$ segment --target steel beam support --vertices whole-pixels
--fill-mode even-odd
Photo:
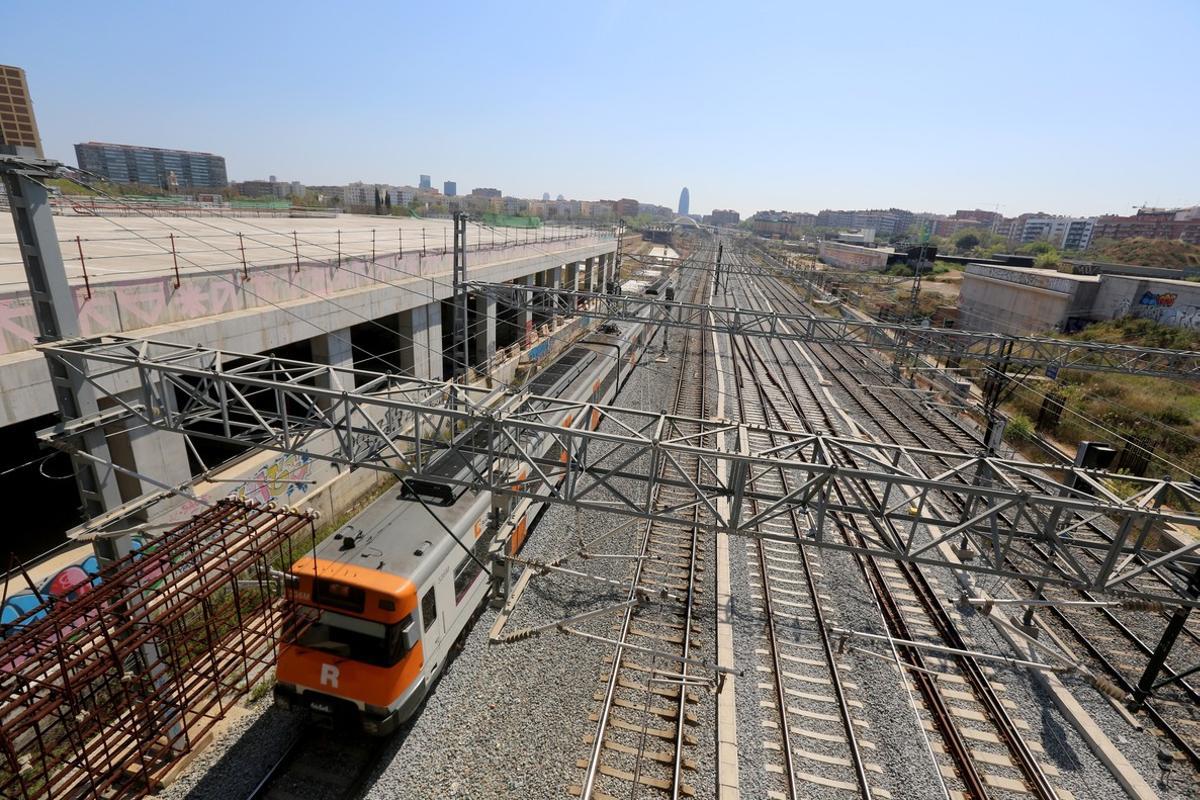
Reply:
[[[884,351],[902,350],[943,359],[954,358],[994,365],[1006,362],[1011,367],[1042,367],[1055,362],[1062,369],[1133,374],[1178,378],[1200,378],[1200,352],[1032,337],[1021,337],[951,328],[924,328],[891,323],[869,322],[703,304],[675,302],[679,315],[672,325],[689,330],[702,330],[704,314],[712,314],[708,326],[723,335],[752,336]],[[578,300],[602,301],[596,306],[613,321],[640,321],[662,304],[661,298],[626,295],[614,296],[537,286],[525,302],[540,310],[549,306],[555,314],[571,315]],[[507,291],[507,285],[473,281],[472,291]]]
[[[0,175],[7,193],[19,248],[35,312],[40,342],[46,343],[79,337],[80,330],[73,292],[70,288],[56,234],[47,190],[41,181],[57,174],[58,162],[36,161],[0,156]],[[86,381],[86,364],[76,361],[48,358],[51,386],[64,424],[97,414],[99,410],[95,389]],[[81,455],[72,453],[72,464],[84,516],[91,520],[122,503],[115,472],[111,467],[102,467]],[[103,428],[94,428],[84,432],[75,444],[78,449],[110,464],[112,460]],[[104,563],[123,557],[130,551],[130,538],[125,536],[97,539],[93,545],[98,558]]]
[[[694,525],[687,508],[655,508],[647,494],[664,485],[687,489],[711,512],[708,530],[796,542],[795,536],[775,536],[744,508],[750,498],[763,509],[815,511],[816,529],[798,543],[1104,592],[1138,596],[1174,604],[1200,605],[1184,590],[1200,556],[1187,547],[1161,552],[1138,538],[1102,535],[1084,524],[1090,520],[1111,533],[1170,523],[1200,526],[1200,488],[1186,483],[1118,476],[1137,490],[1122,498],[1105,488],[1111,474],[1073,465],[1049,465],[814,434],[735,425],[725,421],[598,405],[511,391],[356,370],[351,381],[342,369],[343,385],[358,385],[356,390],[340,392],[322,388],[325,365],[144,340],[104,337],[39,346],[66,370],[82,365],[86,381],[144,423],[162,429],[412,476],[449,457],[471,467],[462,477],[436,479],[450,488],[468,487],[669,523]],[[850,513],[901,526],[935,526],[968,537],[981,557],[961,567],[916,539],[865,531],[863,545],[847,545],[819,530]],[[1071,576],[1063,578],[1052,565],[1025,558],[1015,568],[1004,563],[1017,541],[1030,541],[1050,550]],[[786,485],[812,488],[799,494],[764,489],[754,479],[768,469],[783,472]],[[1166,583],[1140,589],[1127,582],[1150,562]],[[336,453],[311,451],[307,443],[326,431],[343,445]],[[569,455],[565,462],[542,451],[547,437]],[[928,476],[916,465],[936,462],[947,465],[941,474]],[[769,449],[752,444],[764,430],[773,437]],[[701,465],[694,475],[676,466],[693,458]],[[521,468],[530,476],[517,487],[510,476]],[[131,387],[142,391],[138,405],[125,400]],[[163,400],[168,393],[182,398],[177,411]],[[967,516],[944,510],[959,507],[959,500],[973,511]],[[905,503],[901,499],[926,496],[933,502]],[[338,400],[330,409],[322,409],[322,397]],[[44,438],[61,441],[67,434],[58,432]],[[605,425],[592,429],[593,412]],[[638,464],[662,465],[661,474]],[[720,448],[709,445],[724,433]],[[730,500],[725,515],[717,505]],[[1041,488],[1027,491],[1028,480]]]
[[[1189,670],[1161,683],[1156,683],[1158,676],[1162,671],[1175,643],[1184,628],[1192,610],[1191,605],[1180,605],[1173,613],[1141,677],[1133,694],[1133,705],[1136,710],[1152,696],[1154,690],[1192,673],[1195,669]],[[1193,570],[1186,590],[1188,597],[1194,600],[1200,596],[1200,565]]]
[[[455,372],[468,369],[470,363],[468,349],[469,335],[468,331],[469,293],[466,278],[465,252],[466,248],[466,226],[467,214],[457,211],[453,217],[453,257],[452,274],[454,318],[452,357]]]

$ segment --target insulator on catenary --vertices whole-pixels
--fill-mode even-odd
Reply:
[[[1095,675],[1089,675],[1089,682],[1095,689],[1117,701],[1125,701],[1127,697],[1126,693],[1119,687],[1103,676]]]
[[[1139,598],[1124,598],[1121,602],[1121,607],[1132,610],[1151,612],[1161,612],[1166,610],[1166,605],[1160,601],[1150,600]]]

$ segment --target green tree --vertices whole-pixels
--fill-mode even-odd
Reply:
[[[980,245],[981,241],[980,237],[970,230],[959,234],[954,241],[956,250],[960,253],[967,253]]]

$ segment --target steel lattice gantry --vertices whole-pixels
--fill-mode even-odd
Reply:
[[[1200,526],[1200,489],[1190,484],[1110,475],[1100,471],[890,445],[865,440],[773,430],[774,448],[754,449],[746,425],[562,400],[499,389],[487,389],[155,341],[104,337],[43,345],[40,349],[69,370],[83,364],[87,381],[131,415],[159,429],[386,471],[411,481],[440,458],[456,458],[470,467],[465,477],[437,479],[454,487],[575,505],[583,509],[691,525],[694,504],[705,509],[708,529],[732,534],[787,539],[767,532],[764,523],[800,508],[811,522],[802,544],[1147,598],[1187,606],[1200,605],[1187,591],[1187,580],[1200,562],[1200,543],[1158,550],[1156,532],[1164,525]],[[857,513],[873,521],[863,546],[846,545],[831,520]],[[699,498],[681,507],[656,508],[650,500],[660,485],[685,487]],[[65,449],[90,424],[84,420],[42,435]],[[769,493],[756,478],[775,469],[789,474],[786,492]],[[1022,540],[1036,542],[1054,554],[1062,572],[1014,544]],[[965,543],[979,556],[961,565],[945,551]],[[1134,587],[1130,582],[1156,568],[1165,580]],[[1136,491],[1120,497],[1110,489],[1117,478]],[[928,474],[918,465],[935,461],[948,465],[938,474]],[[140,402],[123,402],[117,393],[140,390]],[[682,469],[686,455],[699,459],[699,472]],[[951,511],[950,495],[964,500],[963,511]]]
[[[872,350],[901,351],[947,359],[972,360],[988,364],[1039,367],[1055,364],[1062,369],[1125,373],[1176,378],[1200,378],[1200,352],[1032,337],[1019,337],[958,329],[930,328],[679,302],[633,295],[612,295],[542,287],[524,287],[516,292],[510,284],[472,282],[471,291],[504,294],[518,308],[533,308],[567,316],[579,314],[577,306],[586,299],[599,302],[592,314],[616,321],[655,321],[675,328],[709,330],[720,334],[761,337]]]

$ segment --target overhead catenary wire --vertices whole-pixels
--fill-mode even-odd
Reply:
[[[335,306],[358,318],[395,336],[402,341],[409,341],[414,347],[419,347],[441,357],[445,357],[443,351],[439,348],[428,345],[424,345],[414,339],[388,327],[377,320],[367,318],[334,302]],[[406,271],[382,262],[376,258],[375,260],[369,260],[364,257],[360,257],[363,261],[379,268],[397,272],[409,278],[423,279],[428,281],[432,287],[437,286],[453,290],[452,284],[435,276],[424,276]],[[352,274],[399,289],[413,291],[429,299],[433,302],[442,302],[431,291],[427,293],[416,290],[411,286],[403,286],[391,282],[365,271],[361,273],[352,271]],[[324,250],[332,254],[336,252],[340,259],[346,257],[343,252],[327,245],[305,240],[304,245]],[[366,350],[368,356],[375,359],[383,359],[403,351],[406,348],[399,348],[383,353],[376,353]],[[238,233],[202,219],[196,219],[200,223],[228,235],[235,235]],[[285,252],[291,259],[291,252],[287,247],[257,240],[251,240],[261,244],[265,247]],[[256,297],[264,300],[269,304],[279,309],[279,305],[251,290],[246,290],[244,285],[239,285],[234,281],[234,285]],[[450,354],[449,359],[453,365],[467,369],[471,369],[472,365]],[[533,249],[548,255],[559,255],[559,252],[537,247],[535,242]],[[330,302],[326,296],[300,286],[301,290]],[[213,249],[233,257],[232,253],[209,242],[209,246]],[[476,321],[468,330],[469,334],[478,330],[480,325],[486,324],[482,321]],[[86,182],[80,182],[81,185],[105,196],[102,190],[97,189]],[[188,263],[202,271],[212,273],[210,269],[190,261]],[[176,229],[182,237],[195,238],[195,234]],[[323,333],[341,341],[346,341],[332,332],[321,329]],[[273,235],[278,235],[278,232],[257,225],[263,232]],[[148,212],[138,209],[138,213],[153,219],[157,219]],[[268,271],[266,274],[282,282],[282,277]],[[231,264],[240,263],[240,255],[232,259]],[[121,229],[126,230],[137,235],[134,230],[118,225]],[[546,338],[559,339],[559,335],[551,334]],[[506,388],[515,389],[515,387],[501,381]],[[363,348],[357,346],[350,342],[351,347],[363,351]],[[482,231],[486,226],[476,223]],[[242,220],[253,226],[254,222],[247,220]],[[333,261],[325,262],[331,266],[335,265]],[[477,235],[476,240],[478,244],[481,237]],[[217,275],[217,277],[224,278],[228,281],[226,276]],[[158,246],[165,251],[165,246]],[[177,213],[171,216],[181,216]],[[85,174],[92,174],[79,170]],[[113,198],[115,202],[121,202]]]
[[[348,308],[346,312],[366,322],[371,323],[389,333],[393,333],[398,337],[402,339],[407,339],[413,342],[413,346],[420,346],[432,351],[435,349],[427,345],[420,345],[420,343],[414,341],[409,337],[405,337],[397,331],[389,328],[376,320],[370,320],[350,310]],[[297,315],[293,312],[280,306],[276,303],[268,298],[264,298],[252,289],[247,290],[244,286],[239,287],[254,296],[259,297],[264,300],[267,304],[287,313],[291,316],[296,317]],[[398,349],[381,354],[368,351],[350,342],[348,344],[353,348],[357,349],[365,353],[370,357],[375,358],[382,358],[400,351]],[[410,287],[400,287],[395,284],[389,282],[382,279],[377,276],[372,276],[367,273],[352,273],[356,275],[361,274],[368,279],[373,280],[391,286],[397,286],[397,288],[412,288]],[[311,321],[305,320],[325,334],[344,341],[341,337],[326,331],[322,328]],[[398,271],[407,276],[413,277],[411,273],[381,264],[376,261],[376,265]],[[236,287],[239,286],[236,281],[224,275],[218,274],[215,276],[231,283]],[[231,232],[214,224],[205,222],[209,227],[213,227],[217,230],[229,235]],[[111,220],[116,227],[122,230],[126,230],[130,232],[135,232],[126,226]],[[227,255],[233,255],[228,251],[224,250],[210,243],[210,247]],[[194,265],[203,272],[212,274],[212,270],[201,265]],[[506,388],[516,391],[517,387],[501,382]],[[316,247],[325,249],[333,253],[332,248],[317,244]],[[452,363],[459,365],[463,365],[463,361],[456,359],[452,359]],[[150,216],[149,212],[139,210],[136,212],[146,216]],[[547,338],[561,340],[560,336],[556,335],[551,335]],[[429,280],[434,283],[439,283],[437,278],[430,276]],[[614,358],[616,357],[608,354],[601,354],[602,357],[609,358]],[[267,274],[282,280],[280,277],[268,272]],[[91,188],[85,181],[80,185]],[[281,246],[272,246],[280,250],[285,249]],[[181,231],[181,235],[187,236],[191,235]],[[311,295],[317,293],[308,290]],[[552,253],[555,251],[543,251],[548,253]],[[317,295],[325,299],[323,295]],[[435,296],[433,300],[438,301]]]
[[[232,278],[185,258],[183,260],[196,269],[222,280],[261,300],[266,304],[317,329],[321,333],[347,345],[351,350],[357,350],[368,358],[383,359],[404,351],[403,347],[380,353],[356,345],[350,340],[332,331],[327,330],[311,320],[288,309]],[[340,310],[364,323],[380,329],[402,341],[408,341],[412,346],[428,351],[430,354],[448,358],[454,366],[470,369],[471,365],[451,355],[446,356],[440,347],[421,343],[395,329],[389,327],[380,321],[355,312],[327,296],[303,286],[289,283],[289,285],[333,305]],[[422,292],[411,286],[404,286],[387,281],[377,276],[351,271],[352,274],[395,288],[414,292],[434,302],[442,302],[435,295]],[[233,255],[229,251],[210,243],[211,248],[227,255]],[[395,270],[411,278],[419,278],[424,277],[401,270]],[[260,273],[284,282],[282,277],[270,272]],[[207,225],[227,234],[231,232],[210,223],[203,222]],[[178,229],[174,229],[183,237],[192,237],[191,233]],[[262,243],[266,246],[281,250],[287,250],[282,246]],[[124,226],[109,218],[114,225],[123,230],[129,230]],[[81,185],[105,195],[84,181]],[[316,243],[314,246],[333,252],[333,249]],[[436,284],[438,280],[430,275],[427,279]],[[377,261],[372,263],[382,268],[387,268]],[[149,212],[138,211],[146,216],[150,216]],[[165,246],[157,245],[166,252]],[[332,266],[334,262],[326,262]]]
[[[461,540],[437,514],[433,510],[426,501],[422,498],[418,492],[410,491],[410,493],[413,497],[428,513],[437,523],[456,543],[462,549],[467,552],[468,556],[478,564],[484,572],[491,576],[492,572],[486,564],[476,556],[472,548],[467,547]],[[324,331],[315,323],[282,307],[266,298],[259,298],[264,299],[267,303],[282,311],[305,321],[317,328],[328,335],[332,335],[329,331]],[[411,478],[401,475],[396,475],[399,480],[412,490],[409,484]],[[224,276],[217,276],[233,282],[233,280]],[[88,188],[92,188],[93,191],[99,191],[85,184],[81,184]],[[206,272],[210,272],[206,268],[199,267]],[[353,347],[351,341],[346,343]],[[117,223],[113,222],[119,227],[123,227]],[[389,330],[385,326],[384,330]]]
[[[253,291],[254,290],[250,290],[250,294],[257,296],[264,300],[270,305],[275,307],[286,313],[291,313],[286,310],[287,309],[282,309],[278,304],[272,301],[268,298],[262,298],[258,293]],[[185,262],[191,263],[192,265],[193,266],[199,269],[204,272],[210,273],[211,275],[211,270],[201,265],[195,263],[185,257]],[[464,546],[463,549],[468,551],[468,553],[472,555],[470,556],[475,559],[486,572],[487,570],[490,574],[490,570],[489,569],[488,571],[486,565],[483,565],[482,562],[478,562],[478,560],[469,549]],[[110,220],[115,226],[124,230],[129,230],[124,226],[114,220]],[[376,276],[371,276],[367,273],[367,277],[384,283],[388,283],[387,281],[383,281]],[[226,276],[220,275],[217,276],[228,281],[236,284],[237,283]],[[222,251],[221,248],[217,247],[218,246],[210,244],[210,246],[219,251],[220,252],[226,252],[228,255],[227,251]],[[417,499],[422,502],[420,503],[428,509],[428,507],[424,502],[418,495]],[[393,332],[389,330],[391,329],[387,329],[386,326],[379,325],[379,327],[381,327],[390,332]],[[352,347],[354,347],[353,343],[351,342],[346,342]],[[224,230],[217,226],[212,226],[210,227],[215,227],[219,230]],[[431,278],[430,281],[436,283],[436,279]],[[447,532],[449,532],[453,537],[453,534],[447,527]],[[329,334],[331,332],[329,332],[322,330],[323,333]],[[149,216],[148,212],[138,212],[145,214]],[[398,331],[394,332],[399,336],[400,335]],[[372,354],[369,355],[377,356],[377,354],[370,353]],[[404,274],[409,275],[410,273],[405,272]],[[165,247],[160,248],[165,251]],[[370,322],[375,322],[371,320],[370,320],[366,320]],[[319,330],[320,330],[320,326],[316,326]],[[442,527],[444,528],[446,527],[443,523]],[[462,542],[459,542],[460,546],[462,546]],[[185,237],[189,234],[184,233]],[[406,480],[406,479],[402,477],[401,480]],[[243,266],[245,265],[245,261],[243,261]],[[244,289],[246,287],[242,286],[244,287],[239,287]],[[348,312],[352,314],[354,313],[352,312]],[[241,238],[239,234],[239,239]],[[459,363],[463,363],[461,362],[456,362]],[[87,185],[86,183],[83,185]],[[135,233],[135,235],[139,235],[137,234]],[[360,350],[363,348],[359,348]],[[293,316],[295,316],[294,313]],[[440,519],[439,522],[440,524]]]
[[[390,328],[376,320],[369,319],[335,303],[337,307],[342,308],[352,315],[366,322],[382,329],[390,334],[394,334],[398,339],[410,341],[412,346],[421,348],[436,354],[441,357],[443,351],[432,346],[422,344],[411,337],[405,336],[398,331]],[[444,280],[440,280],[434,276],[420,276],[376,260],[369,262],[378,267],[398,272],[409,278],[425,278],[433,286],[440,285],[444,287],[451,288]],[[212,249],[231,257],[230,265],[240,262],[240,255],[234,256],[231,252],[203,239],[194,233],[184,231],[174,228],[183,238],[190,238],[207,245]],[[201,224],[214,229],[224,235],[236,235],[236,233],[202,218],[194,218],[174,212],[169,209],[153,209],[157,211],[167,211],[170,216],[181,216],[186,219],[194,219]],[[230,280],[227,276],[216,274],[216,277],[223,279],[253,296],[263,300],[268,304],[280,310],[285,310],[268,298],[263,297],[252,289],[247,289],[244,285],[240,285],[235,281]],[[399,348],[381,353],[366,350],[361,347],[349,342],[350,347],[364,353],[369,357],[376,359],[383,359],[402,351],[406,348]],[[147,240],[149,244],[154,244],[153,239],[142,235],[142,231],[150,229],[140,229],[127,226],[110,219],[117,228],[140,238]],[[363,273],[351,272],[356,275],[373,281],[413,291],[411,286],[402,287],[364,271]],[[86,181],[82,181],[72,178],[85,187],[95,191],[102,196],[107,197],[119,205],[129,205],[114,197],[110,197],[101,190],[92,186]],[[185,262],[203,272],[214,274],[211,268],[193,262],[185,257]],[[131,207],[134,213],[159,221],[148,210]],[[306,246],[313,246],[334,253],[334,248],[305,240]],[[459,359],[450,356],[451,363],[457,366],[468,368],[472,366]],[[278,250],[282,252],[287,249],[282,245],[276,245],[265,242],[260,242],[264,247]],[[343,338],[318,326],[314,326],[324,334],[329,335],[338,340],[345,341]],[[486,323],[477,320],[468,332],[477,331],[479,326]],[[441,302],[433,293],[427,294],[417,291],[435,302]],[[267,234],[278,235],[278,232],[259,226]],[[561,340],[560,335],[552,334],[546,337],[553,340]],[[487,229],[494,230],[488,226],[476,224],[480,231]],[[534,248],[548,254],[556,254],[556,252],[540,248]],[[281,277],[269,272],[265,274],[282,281]],[[159,244],[159,249],[166,252],[166,246]],[[313,295],[318,294],[304,288],[305,287],[299,287]],[[477,234],[476,239],[477,243],[481,241],[481,234]],[[500,382],[508,388],[515,389],[510,385]],[[77,172],[90,175],[82,170],[74,170]],[[254,223],[247,220],[242,221],[254,225]],[[606,354],[601,354],[605,357],[614,357]],[[324,295],[317,295],[325,299]],[[170,226],[165,226],[170,230]],[[332,265],[332,261],[327,263]]]
[[[1069,406],[1063,402],[1063,407],[1066,412],[1082,420],[1087,424],[1128,444],[1143,448],[1149,453],[1151,458],[1189,475],[1193,474],[1190,470],[1151,451],[1142,444],[1109,427],[1102,421]],[[1137,418],[1172,435],[1183,437],[1200,445],[1200,437],[1195,436],[1182,429],[1165,422],[1146,415],[1121,403],[1112,401],[1115,406],[1129,412]],[[977,368],[985,374],[999,375],[1020,385],[1023,389],[1044,399],[1048,397],[1046,393],[1041,392],[1027,379],[1005,373],[990,365],[983,365]],[[979,315],[990,321],[1000,321],[995,316]],[[1181,385],[1178,380],[1165,378],[1174,384]]]
[[[372,326],[379,328],[403,341],[408,341],[414,347],[418,347],[438,356],[443,356],[443,351],[430,345],[423,345],[412,337],[406,336],[397,330],[390,328],[377,320],[368,318],[331,300],[326,296],[301,286],[300,289],[327,302],[331,302],[336,307]],[[302,318],[251,289],[247,289],[245,284],[239,284],[230,277],[214,272],[211,268],[196,264],[188,259],[183,259],[191,265],[204,272],[224,280],[258,298],[264,300],[265,303],[294,317]],[[354,343],[305,319],[311,325],[323,333],[347,344],[353,349],[357,349],[371,359],[384,359],[402,351],[406,348],[398,348],[382,353],[377,353],[353,344]],[[380,268],[397,272],[409,278],[424,278],[434,285],[440,285],[444,288],[453,288],[451,284],[434,276],[420,276],[383,263],[377,259],[370,264]],[[413,291],[413,287],[400,285],[368,273],[351,272],[353,274],[395,288]],[[467,369],[474,366],[450,354],[449,359],[453,365]],[[198,220],[203,224],[227,235],[236,233],[204,220]],[[211,248],[234,258],[230,263],[240,263],[240,255],[235,258],[231,252],[209,243]],[[332,253],[336,252],[334,248],[317,243],[305,241],[305,244]],[[427,294],[418,290],[417,293],[428,298],[433,302],[442,302],[432,292]],[[287,248],[282,245],[273,245],[269,243],[261,243],[266,247],[273,248],[282,252],[287,252]],[[570,342],[559,334],[551,334],[546,338],[562,342]],[[539,248],[535,244],[534,249],[548,255],[558,255],[557,251]],[[483,321],[476,321],[474,325],[470,326],[468,332],[477,331],[480,325],[487,324]],[[86,182],[80,182],[81,185],[105,196],[102,190],[96,189]],[[501,386],[514,391],[520,388],[500,380]],[[138,235],[134,230],[113,221],[118,228]],[[190,238],[195,235],[175,228],[182,237]],[[282,277],[267,271],[265,274],[283,282]],[[148,211],[138,210],[140,214],[155,219]],[[599,354],[604,358],[617,358],[610,354]],[[277,232],[257,226],[267,232],[273,234]],[[166,250],[165,246],[159,245],[160,249]],[[488,227],[480,224],[481,229]],[[334,262],[326,262],[331,266]],[[113,198],[115,202],[121,202]]]

